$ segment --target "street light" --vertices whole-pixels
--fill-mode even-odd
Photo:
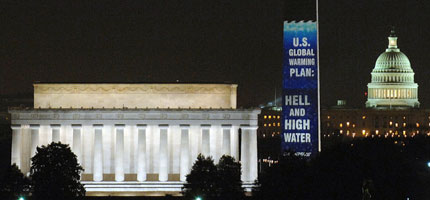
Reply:
[[[197,200],[202,200],[202,198],[198,196],[194,199]]]
[[[18,200],[25,200],[25,198],[21,196],[21,197],[18,198]]]
[[[427,165],[430,169],[430,160],[428,163],[427,161]]]

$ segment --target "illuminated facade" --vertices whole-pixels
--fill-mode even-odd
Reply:
[[[368,84],[368,100],[366,103],[366,107],[378,108],[383,107],[412,107],[416,108],[419,107],[418,94],[418,84],[414,83],[414,74],[409,60],[406,55],[401,52],[397,44],[397,38],[393,30],[388,38],[389,42],[388,47],[385,52],[380,55],[377,60],[374,68],[371,74],[371,83]]]
[[[84,169],[81,179],[85,185],[88,195],[179,195],[185,178],[198,154],[212,156],[216,162],[224,154],[233,156],[242,163],[242,180],[248,192],[257,176],[257,119],[260,109],[236,109],[236,85],[228,84],[35,84],[34,108],[10,108],[12,128],[12,163],[16,163],[26,175],[31,167],[30,159],[35,153],[36,147],[59,141],[70,145]]]
[[[323,109],[321,113],[321,127],[323,139],[333,137],[342,136],[354,138],[357,137],[368,137],[391,138],[400,138],[413,137],[418,134],[430,134],[430,110],[424,109],[388,109],[386,110],[374,109],[335,108],[337,109]]]

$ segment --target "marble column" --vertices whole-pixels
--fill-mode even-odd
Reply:
[[[257,141],[257,126],[251,126],[249,132],[249,137],[248,135],[249,143],[249,181],[255,181],[258,177],[258,160]]]
[[[232,126],[231,133],[231,156],[232,156],[237,160],[235,161],[239,161],[239,136],[238,131],[239,127],[237,126]]]
[[[146,179],[147,168],[146,167],[146,124],[141,124],[137,125],[138,132],[138,136],[137,159],[137,180],[141,182],[145,181]]]
[[[228,124],[224,125],[222,125],[223,142],[222,145],[222,155],[231,155],[231,128],[232,126]]]
[[[211,125],[207,124],[202,124],[201,127],[202,135],[201,139],[202,138],[201,144],[202,148],[202,154],[205,156],[209,156],[210,154],[210,129]]]
[[[32,124],[30,125],[31,135],[31,144],[30,159],[35,155],[37,146],[39,145],[39,130],[40,126],[37,124]]]
[[[93,176],[94,181],[102,181],[103,179],[103,165],[102,144],[103,124],[95,124],[93,125],[94,129],[94,156],[93,160],[94,165]]]
[[[257,177],[257,172],[258,174],[257,167],[257,136],[256,134],[257,126],[250,126],[246,125],[242,126],[241,127],[242,131],[241,136],[241,153],[242,175],[242,181],[247,182],[253,182]]]
[[[79,124],[72,124],[73,136],[73,143],[72,150],[77,157],[78,163],[82,163],[82,159],[81,148],[82,148],[81,141],[81,134],[82,126]]]
[[[60,129],[61,125],[59,124],[51,124],[52,136],[52,142],[56,142],[56,143],[60,141]]]
[[[248,126],[241,126],[241,136],[240,134],[241,140],[241,148],[240,146],[241,151],[240,160],[242,169],[241,180],[244,182],[248,180],[248,170],[249,172],[248,164],[249,160],[248,158],[249,154],[248,151],[249,147],[248,134],[249,131]]]
[[[181,129],[181,137],[180,156],[180,181],[186,181],[186,176],[189,172],[190,153],[189,146],[189,130],[190,126],[188,125],[180,125]]]
[[[168,179],[168,133],[168,125],[166,124],[160,124],[159,127],[160,131],[160,135],[159,156],[159,181],[167,181]]]
[[[116,124],[115,126],[116,132],[116,136],[115,155],[115,180],[118,182],[124,181],[124,131],[125,125],[123,124]]]
[[[21,154],[22,138],[22,134],[21,125],[11,125],[12,131],[12,144],[11,155],[12,153],[11,160],[11,164],[13,164],[15,163],[20,170],[21,168]]]

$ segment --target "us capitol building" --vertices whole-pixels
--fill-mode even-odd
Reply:
[[[388,38],[388,48],[377,59],[374,68],[371,73],[371,81],[368,85],[368,98],[365,104],[366,108],[361,109],[357,108],[348,108],[343,100],[338,101],[338,105],[321,111],[321,123],[322,137],[331,137],[336,135],[340,135],[352,137],[373,137],[400,138],[413,137],[418,134],[425,134],[430,135],[430,110],[419,108],[420,104],[418,100],[418,84],[414,82],[414,74],[408,57],[398,49],[397,37],[393,29]]]
[[[382,107],[408,107],[417,108],[419,107],[418,96],[418,84],[414,83],[414,73],[408,58],[405,54],[401,52],[397,45],[397,38],[393,29],[388,39],[388,47],[385,52],[380,55],[376,61],[375,67],[371,74],[371,83],[368,84],[368,100],[366,103],[366,107],[373,107],[377,108]]]
[[[36,147],[55,142],[68,143],[84,169],[81,179],[87,191],[87,195],[179,195],[186,176],[190,171],[192,164],[200,153],[206,156],[212,156],[216,163],[222,155],[230,155],[241,161],[243,185],[248,192],[257,176],[257,115],[261,113],[259,109],[236,109],[237,85],[232,84],[78,84],[36,83],[34,87],[34,108],[10,108],[12,132],[12,149],[11,162],[16,164],[24,174],[28,174],[31,164],[31,158],[36,154]]]

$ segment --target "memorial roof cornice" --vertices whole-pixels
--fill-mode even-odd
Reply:
[[[7,110],[12,111],[116,111],[114,112],[123,111],[141,111],[170,112],[177,112],[186,111],[184,112],[193,111],[205,112],[210,111],[230,111],[228,112],[235,111],[239,112],[242,111],[260,111],[261,109],[257,107],[253,108],[241,108],[237,109],[215,108],[200,108],[202,109],[196,108],[42,108],[22,107],[11,107]]]

